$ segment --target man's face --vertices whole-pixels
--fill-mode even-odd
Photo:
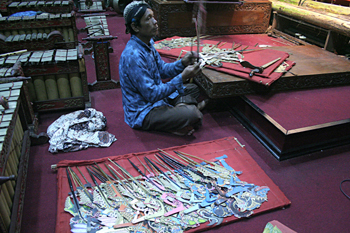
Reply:
[[[140,25],[139,29],[138,36],[151,39],[153,37],[157,35],[158,31],[158,25],[156,20],[154,17],[153,11],[151,9],[147,8],[147,9],[140,21]]]

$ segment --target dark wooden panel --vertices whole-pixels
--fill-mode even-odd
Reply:
[[[207,3],[206,6],[207,13],[206,28],[206,34],[215,35],[251,33],[263,33],[268,29],[271,10],[271,2],[267,1],[246,1],[242,4],[227,3],[223,4],[215,3]],[[159,37],[164,38],[174,36],[192,36],[196,35],[195,27],[192,22],[193,6],[194,4],[181,1],[172,1],[150,0],[150,4],[155,14],[159,27]]]
[[[306,127],[289,130],[284,128],[270,116],[253,103],[247,97],[243,96],[244,97],[236,97],[225,100],[234,116],[269,150],[273,156],[279,160],[283,160],[311,153],[317,151],[343,145],[350,143],[350,137],[349,133],[350,127],[350,119],[346,119],[317,125],[311,125]]]

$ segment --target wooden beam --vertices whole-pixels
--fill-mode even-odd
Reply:
[[[279,0],[277,1],[297,6],[313,9],[321,12],[337,14],[338,15],[350,16],[350,12],[349,7],[320,2],[315,1],[311,0]],[[277,0],[271,0],[272,2]]]
[[[314,10],[310,10],[304,7],[297,6],[279,1],[274,0],[270,0],[272,3],[272,9],[276,11],[281,14],[283,14],[303,21],[335,32],[350,37],[350,17],[344,16],[339,17],[338,15],[324,12],[322,13]]]

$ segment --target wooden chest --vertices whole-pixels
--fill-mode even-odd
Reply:
[[[264,0],[259,1],[249,0],[241,4],[233,3],[206,3],[206,9],[207,13],[206,22],[206,30],[205,34],[210,35],[245,34],[250,33],[263,33],[268,29],[271,11],[271,2]],[[183,1],[173,1],[151,0],[149,2],[153,10],[159,26],[159,37],[164,38],[174,36],[195,36],[196,34],[194,23],[192,23],[192,17],[194,5],[193,3],[187,3]]]

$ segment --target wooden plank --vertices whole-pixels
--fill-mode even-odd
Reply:
[[[14,8],[18,6],[21,2],[11,2],[8,7],[13,7]]]
[[[41,40],[43,37],[42,33],[38,33],[37,36],[37,40]]]
[[[21,36],[20,34],[19,41],[24,41],[26,38],[26,34],[22,34]]]
[[[14,17],[11,17],[7,18],[8,23],[9,22],[14,21],[20,21],[22,17],[16,17],[18,16]]]
[[[53,1],[48,1],[44,4],[48,7],[53,6]]]
[[[0,77],[4,77],[6,73],[9,68],[2,67],[1,69],[0,67]]]
[[[31,1],[30,3],[29,1],[28,7],[36,7],[37,5],[37,1]]]
[[[16,89],[20,89],[22,87],[23,83],[24,82],[14,82],[12,83],[2,83],[0,86],[0,91],[8,90],[10,88]]]
[[[26,7],[28,4],[28,2],[20,2],[20,4],[18,4],[18,7]]]
[[[42,57],[43,53],[43,51],[34,51],[30,58],[29,57],[29,62],[32,63],[39,63]]]
[[[30,58],[31,52],[26,52],[22,54],[21,54],[18,60],[22,62],[23,63],[29,62],[28,61],[29,56]]]
[[[15,35],[12,41],[14,42],[18,42],[19,40],[20,35]]]
[[[32,40],[36,40],[37,38],[37,33],[32,33],[31,38]]]
[[[52,62],[53,60],[54,50],[46,50],[46,52],[45,50],[41,60],[43,63]]]
[[[5,74],[4,76],[7,77],[12,77],[13,76],[12,72],[12,68],[9,68]]]
[[[7,37],[5,41],[6,42],[12,42],[15,35],[11,35]]]
[[[12,56],[8,56],[5,62],[5,64],[9,64],[12,65],[16,63],[19,57],[19,55],[10,55]]]
[[[53,59],[57,62],[63,62],[67,60],[67,50],[62,49],[58,49],[56,50],[55,59]]]
[[[45,5],[45,1],[38,1],[37,4],[38,7],[43,6]]]
[[[296,0],[279,0],[277,1],[282,2],[294,5],[294,6],[298,6],[308,9],[306,8],[317,10],[319,11],[331,13],[339,15],[345,15],[350,16],[350,12],[348,8],[348,7],[343,6],[334,4],[329,4],[327,3],[310,0],[302,0],[304,1]],[[273,3],[274,0],[272,0]]]
[[[31,40],[32,36],[31,34],[27,34],[25,40]]]
[[[71,61],[79,59],[78,58],[78,53],[77,49],[69,49],[67,53],[67,61]]]
[[[59,1],[54,1],[53,5],[56,6],[61,6],[61,3],[63,2]]]
[[[272,0],[272,8],[279,13],[292,17],[317,26],[330,30],[334,31],[340,34],[345,36],[350,37],[350,16],[345,16],[339,17],[339,15],[335,14],[328,13],[321,11],[310,10],[310,9],[303,7],[295,6],[291,4],[280,2],[281,1]]]
[[[34,16],[23,16],[22,19],[23,21],[27,21],[34,20],[37,18]]]
[[[59,14],[51,14],[49,15],[50,19],[54,19],[52,20],[57,19],[61,18],[61,14],[57,13]]]
[[[49,15],[51,14],[40,14],[42,15],[37,15],[36,18],[38,20],[48,20],[49,19]]]

